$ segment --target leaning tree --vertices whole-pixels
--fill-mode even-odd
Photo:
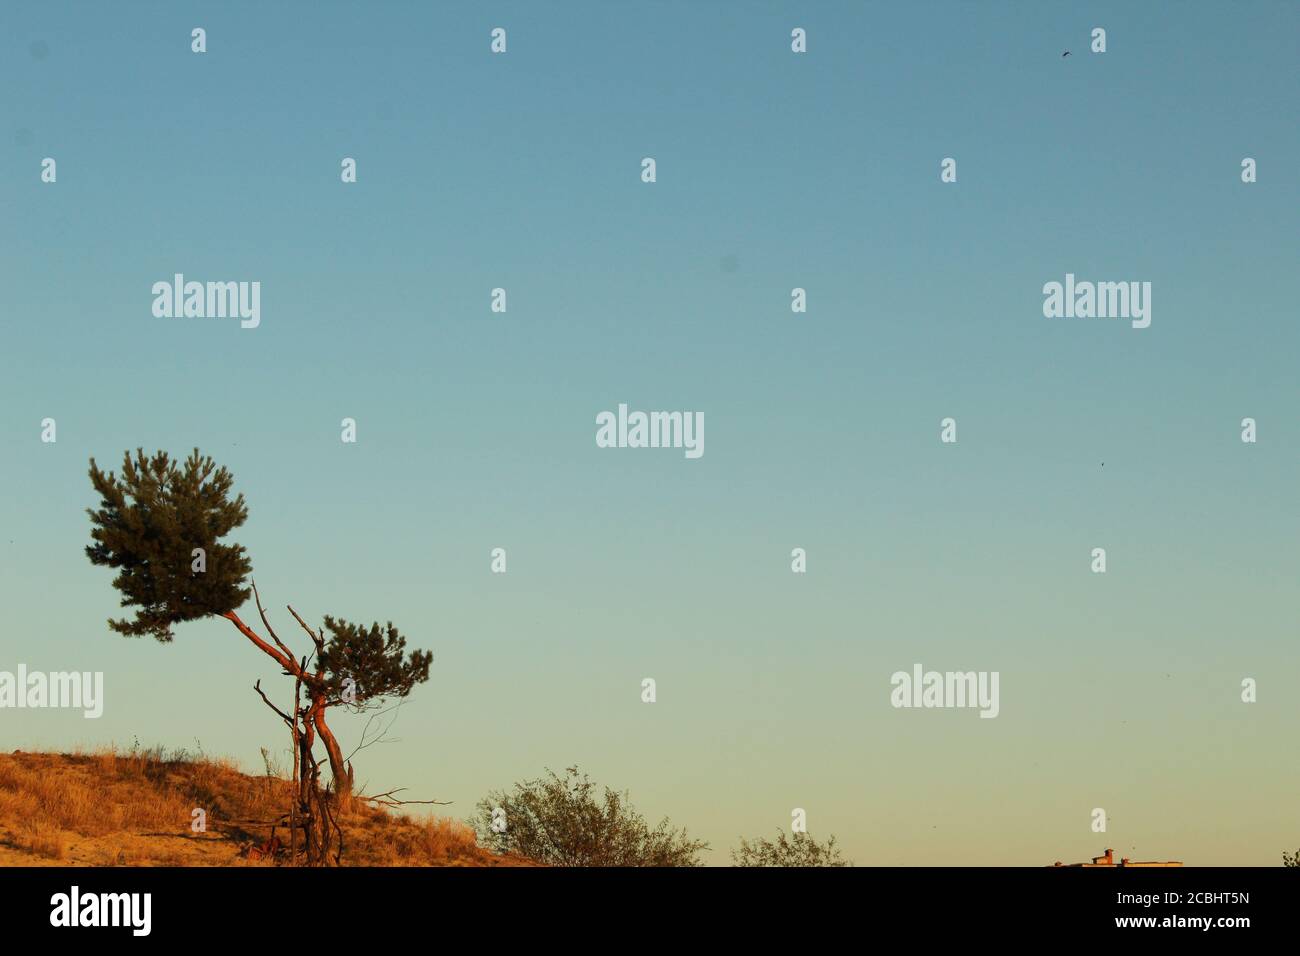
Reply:
[[[313,654],[298,658],[275,633],[260,602],[244,547],[221,541],[248,518],[243,494],[231,497],[233,475],[196,450],[182,463],[161,451],[148,456],[139,448],[134,457],[126,451],[120,477],[90,462],[90,480],[102,500],[99,510],[88,509],[94,543],[85,549],[92,563],[118,569],[113,584],[122,595],[121,606],[136,608],[134,619],[109,620],[110,629],[127,636],[152,636],[162,643],[172,642],[174,625],[211,616],[223,617],[296,682],[293,718],[276,709],[294,731],[295,761],[314,764],[311,749],[318,734],[327,754],[336,794],[343,799],[352,794],[353,771],[327,721],[327,711],[337,705],[362,710],[407,697],[417,683],[427,682],[432,654],[421,650],[405,651],[405,639],[392,624],[363,626],[326,616],[323,628],[311,629],[290,605],[288,611],[313,640]],[[242,620],[236,612],[250,597],[250,586],[269,641]]]

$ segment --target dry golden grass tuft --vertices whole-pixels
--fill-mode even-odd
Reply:
[[[56,860],[63,860],[67,853],[67,841],[65,833],[56,827],[35,823],[28,823],[21,828],[17,837],[17,846],[40,857]]]
[[[429,865],[466,865],[460,861],[473,858],[479,851],[474,830],[462,822],[445,818],[428,818],[421,820],[402,819],[402,825],[395,827],[380,827],[372,832],[377,839],[370,841],[371,854],[377,865],[394,866]]]
[[[126,753],[110,750],[65,754],[24,753],[0,754],[0,865],[215,866],[274,866],[274,860],[249,860],[248,849],[269,839],[271,822],[287,812],[292,786],[281,777],[244,775],[232,761],[187,754],[136,750]],[[532,866],[528,861],[499,856],[477,845],[472,828],[450,818],[402,816],[355,799],[339,819],[344,835],[344,866]],[[206,811],[207,832],[191,832],[192,812],[197,808]],[[287,841],[283,827],[276,834]]]

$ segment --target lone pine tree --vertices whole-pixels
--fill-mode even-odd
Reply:
[[[211,616],[226,618],[248,640],[302,685],[305,704],[300,715],[308,754],[317,733],[326,749],[336,792],[343,798],[352,792],[353,772],[325,718],[328,709],[342,704],[359,708],[408,695],[416,684],[427,681],[432,654],[417,649],[406,654],[405,639],[393,624],[362,626],[326,615],[323,628],[312,630],[290,606],[288,610],[311,637],[315,650],[312,656],[297,658],[273,631],[259,600],[256,605],[271,642],[249,627],[235,612],[249,599],[251,563],[243,546],[221,540],[245,522],[248,513],[242,493],[231,498],[233,476],[196,449],[183,463],[160,451],[149,457],[140,449],[124,454],[121,476],[103,472],[91,458],[89,476],[102,501],[98,510],[87,509],[92,523],[92,544],[85,549],[91,563],[118,569],[113,585],[122,594],[121,606],[136,608],[134,619],[109,620],[110,629],[127,636],[151,636],[163,643],[172,642],[174,625]]]

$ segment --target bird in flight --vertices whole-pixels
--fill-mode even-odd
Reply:
[[[1066,50],[1062,55],[1063,58],[1069,56],[1070,54],[1071,56],[1070,51]]]

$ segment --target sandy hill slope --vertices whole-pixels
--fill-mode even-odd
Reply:
[[[274,776],[246,776],[229,761],[152,751],[55,754],[17,752],[0,755],[0,866],[35,865],[140,866],[273,866],[274,859],[259,859],[255,849],[271,836],[270,823],[288,810],[289,782]],[[531,866],[528,861],[497,855],[477,845],[473,831],[462,822],[447,818],[402,816],[357,802],[340,820],[344,835],[344,866]],[[194,809],[206,811],[206,832],[191,831]],[[288,840],[283,827],[276,834]]]

